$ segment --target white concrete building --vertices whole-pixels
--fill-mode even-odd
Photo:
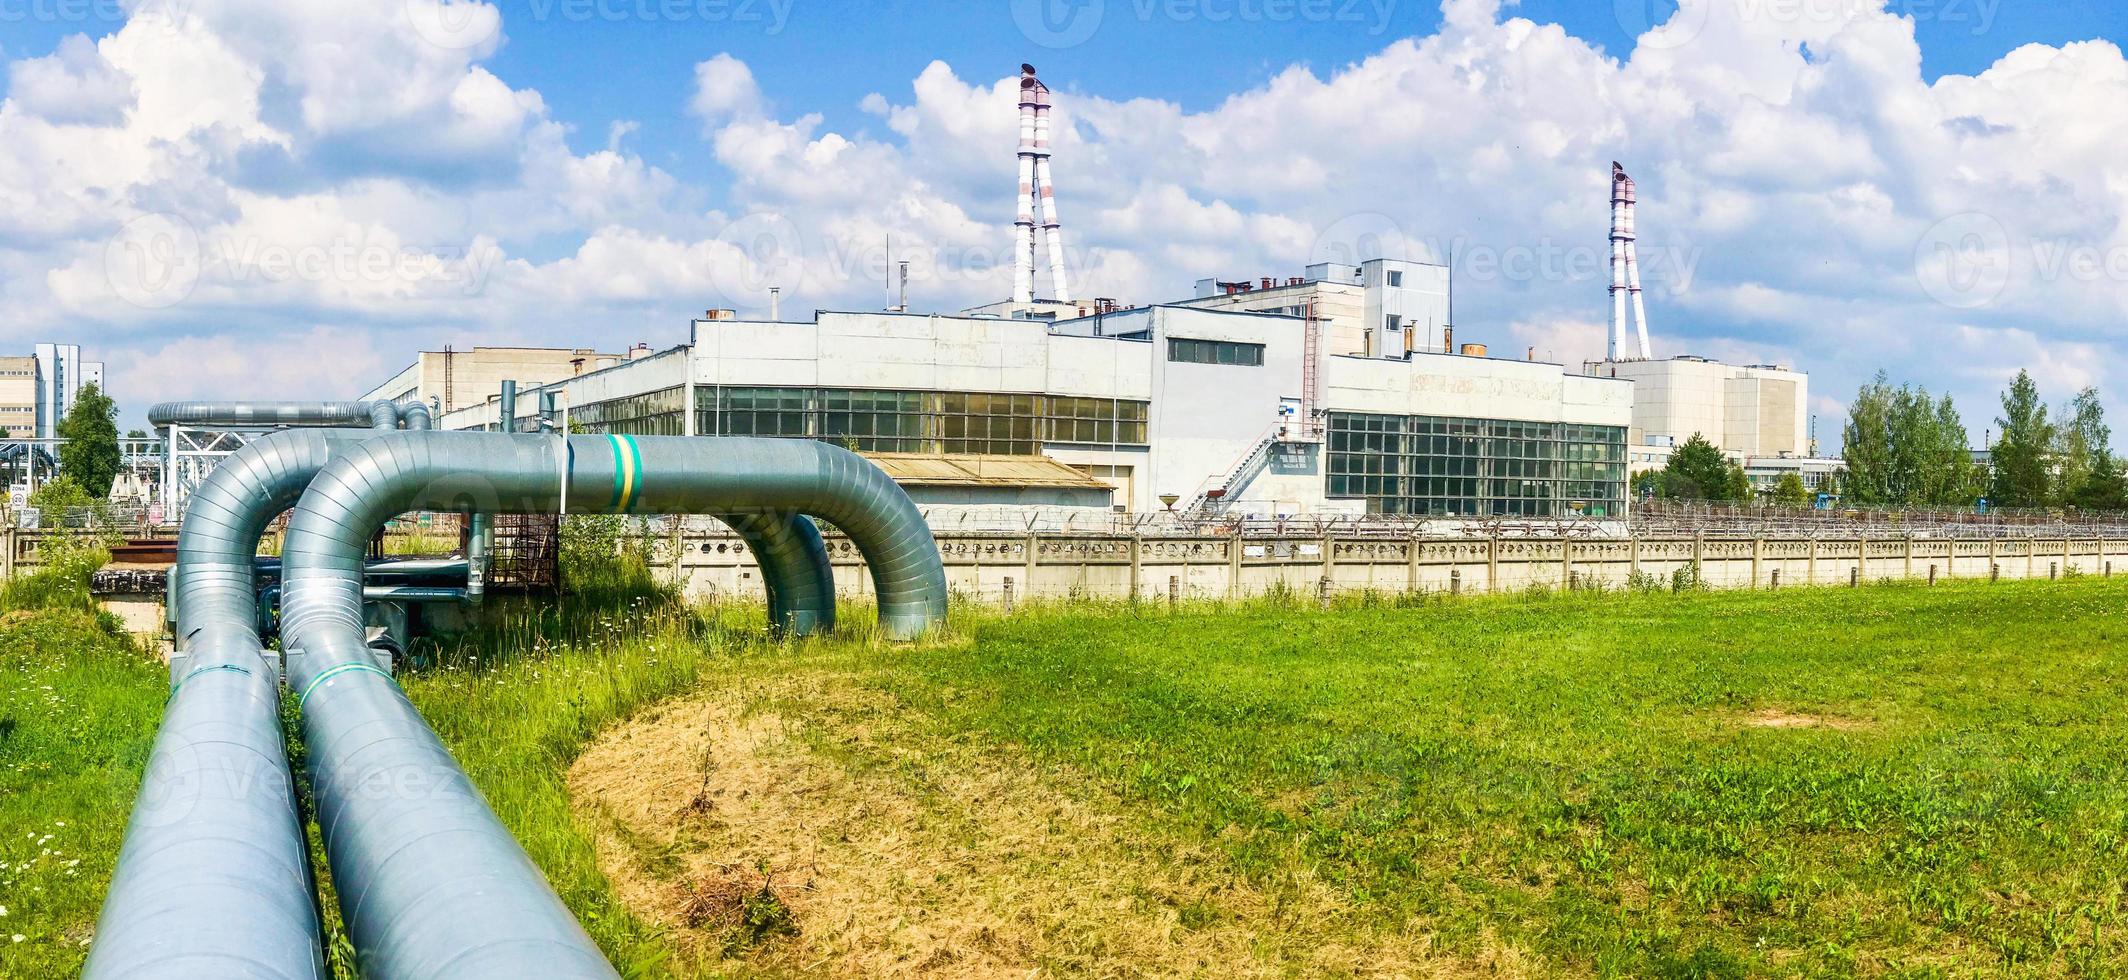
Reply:
[[[89,384],[104,386],[104,363],[82,360],[79,346],[71,344],[40,343],[35,345],[33,354],[37,375],[35,412],[36,434],[38,438],[57,438],[56,426],[73,404],[82,387]]]
[[[1445,266],[1408,260],[1375,258],[1356,266],[1333,263],[1310,264],[1299,277],[1232,280],[1202,279],[1196,282],[1195,296],[1174,305],[1210,309],[1307,315],[1311,306],[1326,330],[1326,353],[1365,356],[1399,356],[1407,351],[1444,351],[1443,331],[1450,326],[1450,270]]]
[[[1807,374],[1777,365],[1732,365],[1699,357],[1683,356],[1660,360],[1594,361],[1585,366],[1589,375],[1633,381],[1634,399],[1630,446],[1658,448],[1681,444],[1697,433],[1731,456],[1811,456]]]
[[[1629,383],[1567,372],[1560,365],[1402,351],[1385,358],[1338,352],[1324,329],[1311,359],[1304,317],[1169,305],[1120,310],[1060,321],[993,316],[823,312],[804,322],[711,318],[694,321],[689,344],[551,385],[567,397],[572,419],[596,430],[659,434],[767,435],[828,440],[865,452],[1049,456],[1113,487],[1118,508],[1260,515],[1332,512],[1489,516],[1617,515],[1625,505],[1626,435],[1633,405]],[[1421,315],[1429,286],[1381,262],[1380,317],[1369,322],[1366,281],[1323,280],[1358,290],[1354,329],[1390,336],[1390,318]],[[495,423],[494,401],[445,415],[445,428],[478,428]],[[520,391],[519,416],[536,414],[539,391]]]

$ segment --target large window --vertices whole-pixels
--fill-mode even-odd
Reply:
[[[1570,513],[1609,515],[1622,513],[1625,491],[1625,429],[1619,427],[1441,417],[1332,412],[1329,418],[1329,459],[1326,494],[1335,498],[1365,498],[1370,512],[1446,516],[1555,516]]]
[[[1264,361],[1264,344],[1182,338],[1170,338],[1168,359],[1173,362],[1241,366],[1261,366]]]
[[[672,387],[667,389],[603,401],[572,408],[570,418],[572,425],[580,425],[584,431],[594,433],[615,433],[635,435],[684,435],[684,387]]]
[[[870,452],[937,452],[963,454],[1036,455],[1047,444],[1144,445],[1146,440],[1147,402],[1016,393],[940,392],[698,386],[697,391],[697,431],[704,434],[775,436],[813,438]]]

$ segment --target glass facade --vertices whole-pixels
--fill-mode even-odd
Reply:
[[[893,391],[859,389],[709,386],[696,388],[697,433],[706,434],[814,438],[862,451],[1037,455],[1045,444],[1145,445],[1148,405],[1145,401],[1010,393]]]
[[[571,425],[589,433],[615,433],[635,435],[684,435],[684,386],[598,402],[572,408],[570,414]]]
[[[1624,427],[1442,417],[1333,412],[1328,416],[1329,457],[1326,492],[1331,498],[1364,498],[1370,513],[1458,516],[1557,516],[1574,513],[1600,516],[1622,514],[1627,483]]]

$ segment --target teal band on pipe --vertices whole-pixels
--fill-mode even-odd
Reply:
[[[241,674],[248,675],[252,672],[243,666],[232,664],[214,664],[200,667],[189,672],[175,682],[172,686],[169,696],[174,698],[179,690],[185,683],[202,674],[217,671],[231,671]]]
[[[392,680],[391,675],[371,664],[359,663],[343,663],[325,670],[306,684],[298,698],[298,708],[306,703],[311,695],[321,684],[341,674],[367,672],[383,677],[388,681]]]

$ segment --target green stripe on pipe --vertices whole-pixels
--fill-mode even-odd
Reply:
[[[620,436],[628,448],[631,465],[631,474],[629,499],[623,502],[623,511],[632,508],[635,500],[640,498],[645,475],[639,446],[631,434]]]
[[[614,457],[614,484],[608,507],[608,511],[619,512],[626,498],[629,475],[627,465],[626,453],[618,435],[608,433],[608,441]]]
[[[383,677],[388,681],[392,680],[391,675],[371,664],[357,662],[337,665],[321,673],[308,684],[299,695],[298,703],[299,709],[306,703],[309,696],[324,682],[342,673],[355,672],[369,672]]]

